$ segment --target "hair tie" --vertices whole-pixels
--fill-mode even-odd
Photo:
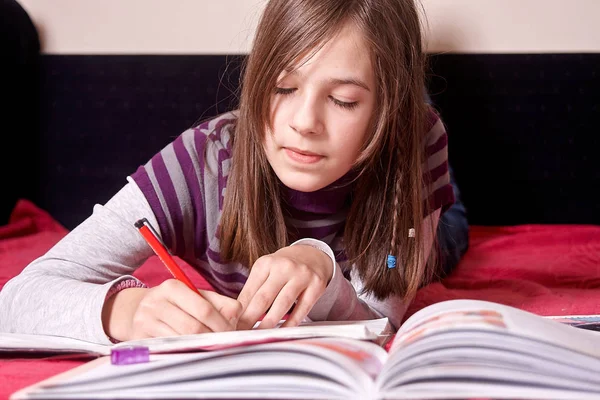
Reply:
[[[396,267],[396,257],[390,254],[390,255],[387,256],[387,265],[388,269],[392,269]]]
[[[397,259],[396,257],[390,254],[387,257],[387,267],[388,269],[392,269],[396,267]],[[415,228],[410,228],[408,232],[408,237],[411,238],[415,238],[416,235]]]

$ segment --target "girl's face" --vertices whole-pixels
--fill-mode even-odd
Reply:
[[[375,80],[369,50],[360,33],[353,25],[347,24],[343,30],[309,59],[300,63],[301,67],[292,72],[283,71],[278,79],[278,83],[271,100],[270,111],[272,131],[265,136],[264,146],[268,160],[280,180],[289,188],[305,192],[316,191],[332,183],[347,173],[357,158],[370,130],[370,125],[375,107]]]

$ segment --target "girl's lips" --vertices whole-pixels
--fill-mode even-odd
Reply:
[[[293,148],[289,148],[285,147],[284,150],[288,157],[295,161],[299,163],[308,164],[312,164],[317,162],[324,158],[324,156],[317,154],[303,151],[298,149]]]

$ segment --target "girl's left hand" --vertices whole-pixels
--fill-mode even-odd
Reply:
[[[254,264],[250,272],[248,279],[238,297],[243,309],[242,314],[238,322],[237,329],[251,329],[262,315],[267,313],[260,323],[260,328],[274,328],[296,302],[294,309],[286,321],[282,326],[297,326],[308,314],[314,305],[324,292],[333,274],[332,260],[328,255],[318,249],[310,246],[297,244],[283,248],[272,254],[260,257]]]

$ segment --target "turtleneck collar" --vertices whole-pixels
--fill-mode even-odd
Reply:
[[[302,192],[287,187],[280,180],[280,185],[282,196],[284,201],[283,206],[291,211],[298,211],[305,213],[330,215],[339,212],[349,204],[350,194],[354,186],[354,181],[356,177],[356,172],[350,171],[334,182],[323,188],[313,192]]]

